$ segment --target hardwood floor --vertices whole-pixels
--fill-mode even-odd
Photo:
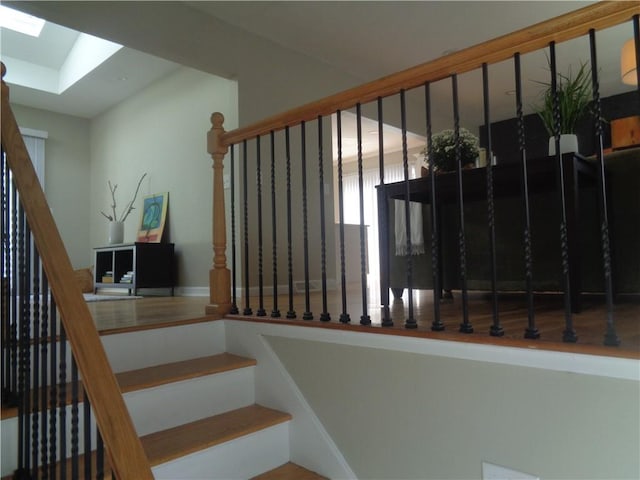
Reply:
[[[618,301],[614,308],[614,323],[616,332],[621,342],[619,347],[603,346],[607,315],[604,300],[599,296],[585,296],[583,312],[571,316],[578,339],[576,344],[562,342],[565,321],[562,296],[551,294],[534,296],[535,324],[541,336],[536,340],[523,339],[527,324],[526,298],[522,295],[514,294],[501,295],[499,299],[499,319],[504,332],[504,337],[490,337],[489,332],[493,319],[490,296],[484,293],[470,292],[468,306],[469,322],[473,327],[473,334],[459,333],[459,326],[462,320],[462,306],[459,292],[454,292],[454,300],[440,303],[441,317],[446,329],[442,332],[432,332],[433,304],[431,291],[414,291],[413,314],[417,328],[409,330],[405,328],[408,312],[408,297],[406,291],[402,299],[393,301],[390,308],[393,327],[381,327],[381,314],[377,292],[367,292],[366,302],[372,326],[360,326],[363,298],[358,285],[347,288],[346,310],[350,316],[350,325],[344,325],[339,321],[343,309],[341,293],[332,291],[327,293],[326,305],[332,321],[320,322],[324,302],[320,292],[311,292],[309,296],[310,311],[314,317],[312,321],[301,320],[306,310],[305,294],[296,294],[293,298],[293,308],[297,317],[292,320],[285,319],[290,306],[287,294],[278,296],[276,306],[282,316],[273,319],[274,301],[272,296],[265,296],[262,302],[266,316],[257,317],[260,306],[259,298],[249,297],[250,315],[241,315],[246,306],[244,300],[239,299],[239,317],[258,321],[293,322],[297,324],[327,328],[346,328],[390,334],[417,336],[467,342],[486,343],[636,358],[640,358],[640,301],[636,298]],[[204,313],[208,299],[204,297],[148,297],[123,301],[88,303],[100,332],[111,332],[131,328],[146,328],[159,323],[177,323],[210,319]]]

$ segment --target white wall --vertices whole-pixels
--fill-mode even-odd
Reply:
[[[90,164],[90,122],[86,119],[51,112],[13,104],[12,109],[20,126],[48,132],[48,137],[45,142],[45,191],[48,202],[73,266],[77,268],[87,267],[93,261],[90,254],[89,230]]]
[[[447,346],[448,342],[403,338],[384,335],[321,331],[313,329],[274,326],[268,342],[359,479],[479,479],[483,460],[547,479],[634,479],[640,477],[640,411],[640,392],[636,361],[591,356],[465,344]],[[476,360],[472,357],[491,358],[491,349],[496,350],[493,359]]]
[[[110,209],[110,193],[107,184],[108,180],[119,185],[116,196],[119,212],[133,194],[138,180],[143,173],[147,173],[136,204],[139,208],[143,196],[160,192],[169,192],[169,205],[165,239],[176,244],[178,268],[178,285],[183,288],[208,287],[208,272],[212,264],[212,161],[206,150],[206,134],[210,126],[210,114],[217,109],[226,113],[226,126],[237,127],[237,83],[190,69],[183,68],[152,85],[91,121],[91,155],[90,242],[92,246],[104,245],[107,240],[107,220],[98,212]],[[137,207],[125,221],[125,242],[134,242],[140,220],[140,211]]]

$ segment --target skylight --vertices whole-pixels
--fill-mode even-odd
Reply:
[[[0,6],[0,27],[8,28],[17,32],[35,37],[39,37],[40,34],[45,23],[45,20],[12,9],[4,6]]]

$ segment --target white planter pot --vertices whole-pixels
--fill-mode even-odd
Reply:
[[[111,221],[108,226],[108,244],[119,244],[123,243],[124,237],[124,222],[119,222]]]
[[[577,135],[573,134],[560,134],[560,152],[561,154],[573,152],[578,152],[578,140]],[[550,137],[548,146],[549,154],[550,156],[555,155],[555,137]]]

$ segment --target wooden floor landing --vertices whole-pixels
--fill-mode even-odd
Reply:
[[[296,319],[289,320],[285,318],[289,308],[288,296],[279,296],[275,306],[280,312],[281,318],[274,318],[270,315],[274,309],[273,297],[265,297],[262,304],[267,316],[257,316],[260,306],[259,298],[249,298],[252,314],[236,316],[254,321],[287,322],[313,327],[363,330],[386,334],[407,335],[467,342],[485,343],[634,358],[640,358],[640,301],[636,298],[624,300],[617,303],[614,310],[614,326],[621,342],[619,347],[604,347],[603,342],[606,325],[606,310],[602,297],[586,297],[583,312],[571,316],[578,339],[577,344],[564,343],[562,339],[565,323],[562,297],[557,295],[535,296],[535,324],[541,334],[538,340],[524,340],[524,332],[527,325],[526,299],[521,295],[504,295],[500,297],[499,310],[500,323],[505,332],[503,337],[490,337],[489,330],[493,321],[490,297],[486,293],[469,293],[469,320],[474,330],[473,334],[458,333],[462,318],[460,295],[455,291],[453,301],[440,303],[441,318],[445,326],[445,332],[432,332],[433,305],[431,292],[425,291],[414,291],[414,317],[418,328],[409,330],[405,328],[408,312],[408,300],[406,292],[403,298],[392,303],[390,310],[394,325],[390,327],[381,327],[381,313],[374,295],[367,297],[368,311],[372,324],[367,327],[360,326],[363,302],[361,293],[352,290],[347,298],[347,311],[350,317],[350,325],[344,325],[339,321],[342,310],[342,297],[331,292],[327,295],[327,309],[332,320],[328,322],[320,321],[323,304],[322,296],[318,291],[310,294],[312,321],[301,320],[306,308],[305,295],[294,295],[293,303]],[[131,329],[150,328],[158,324],[173,324],[202,321],[216,318],[204,314],[208,299],[203,297],[147,297],[139,299],[103,302],[93,302],[88,304],[100,332],[107,333]],[[245,305],[242,301],[238,308],[243,312]]]

